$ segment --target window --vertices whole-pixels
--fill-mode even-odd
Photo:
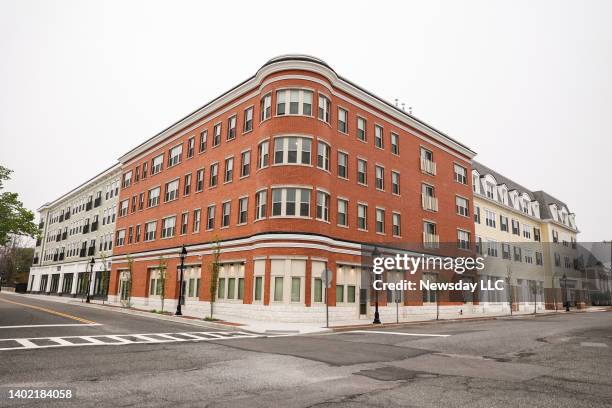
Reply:
[[[222,227],[228,227],[230,224],[231,204],[231,202],[227,201],[229,202],[224,202],[222,205]]]
[[[345,109],[339,108],[338,109],[338,130],[343,133],[348,133],[348,123],[347,121],[348,117],[348,113]]]
[[[363,204],[358,204],[357,209],[357,224],[359,229],[363,230],[367,230],[367,205]]]
[[[477,254],[479,255],[483,255],[483,245],[482,238],[478,236],[476,236],[475,239],[475,249]]]
[[[518,246],[514,246],[514,261],[521,262],[522,260],[522,254],[521,247]]]
[[[348,201],[343,199],[338,199],[337,202],[337,224],[341,226],[348,226]]]
[[[433,247],[437,246],[439,242],[439,238],[437,234],[437,227],[435,223],[428,221],[423,221],[423,240],[424,246],[429,247]]]
[[[279,302],[283,300],[283,282],[284,278],[282,277],[275,277],[274,280],[274,301],[275,301]]]
[[[173,217],[169,217],[162,220],[162,228],[161,237],[164,238],[170,238],[174,236],[175,235],[176,223],[176,218],[174,215]]]
[[[245,177],[250,175],[250,160],[251,154],[250,150],[241,153],[241,177]]]
[[[376,232],[379,233],[385,233],[385,210],[378,208],[376,210]]]
[[[142,225],[138,224],[135,229],[135,242],[139,242],[140,240],[141,230],[141,226]]]
[[[467,172],[466,168],[456,164],[454,164],[454,180],[462,184],[467,184]]]
[[[277,105],[276,106],[276,114],[280,116],[288,114],[293,115],[301,115],[312,116],[312,107],[313,95],[312,91],[297,89],[286,89],[277,91],[276,96]]]
[[[233,179],[233,167],[234,161],[233,157],[229,158],[225,158],[225,165],[224,182],[227,183],[232,181]]]
[[[123,178],[123,183],[122,188],[126,188],[130,186],[131,185],[132,175],[132,171],[127,171],[129,172],[124,173]]]
[[[485,221],[487,226],[492,228],[496,228],[496,217],[495,213],[489,210],[485,209]]]
[[[392,234],[397,237],[401,236],[401,215],[398,213],[393,213],[392,218]]]
[[[325,192],[321,191],[317,191],[317,195],[316,218],[324,221],[329,221],[329,207],[330,195]]]
[[[556,267],[560,267],[561,266],[561,262],[559,253],[554,253],[554,262]]]
[[[180,163],[181,162],[182,154],[182,144],[170,149],[169,153],[168,162],[168,167],[170,167]]]
[[[165,184],[165,202],[173,201],[174,200],[178,198],[179,183],[178,179],[173,181]]]
[[[196,192],[200,192],[203,190],[204,176],[204,169],[200,169],[196,171]]]
[[[199,152],[201,153],[206,151],[207,145],[207,130],[205,130],[200,133],[199,148]]]
[[[307,165],[311,164],[311,140],[307,138],[295,137],[279,137],[275,139],[274,164],[302,164]]]
[[[140,180],[141,176],[140,170],[140,166],[136,166],[135,173],[135,182],[137,182]],[[99,200],[101,197],[101,191],[98,191],[96,195],[96,200]]]
[[[480,224],[481,220],[480,213],[480,207],[478,206],[474,206],[474,219],[475,223]]]
[[[384,190],[384,168],[380,166],[376,165],[378,166],[375,166],[375,180],[376,188],[380,190]]]
[[[239,207],[238,220],[238,224],[242,224],[247,223],[248,217],[248,198],[244,197],[239,199]]]
[[[425,148],[421,147],[420,153],[421,171],[431,175],[436,175],[436,165],[433,160],[433,152]]]
[[[263,121],[270,118],[271,116],[271,96],[272,95],[268,94],[261,99],[260,106],[261,115],[260,117],[260,121]]]
[[[148,162],[144,162],[142,165],[142,179],[145,179],[147,176],[147,170]]]
[[[156,221],[152,221],[145,224],[145,241],[150,241],[155,240],[156,236]]]
[[[391,152],[396,155],[399,155],[399,137],[397,134],[393,133],[391,133]]]
[[[437,203],[437,199],[435,195],[435,187],[427,184],[422,184],[422,208],[426,210],[433,211],[437,211],[438,209]]]
[[[502,259],[505,259],[510,260],[511,258],[510,245],[507,243],[502,243],[501,247],[502,249]]]
[[[193,211],[193,231],[194,233],[200,231],[201,219],[201,210],[199,209],[197,209]]]
[[[256,212],[255,219],[257,220],[265,218],[266,214],[266,209],[267,191],[263,190],[256,193]]]
[[[541,240],[540,229],[534,227],[533,231],[534,233],[534,241],[540,242]]]
[[[392,171],[391,173],[392,189],[392,193],[396,195],[400,195],[400,175],[397,171]]]
[[[466,231],[461,230],[457,230],[457,242],[458,248],[463,249],[469,249],[470,247],[470,233]]]
[[[308,217],[310,214],[310,190],[297,188],[276,188],[272,190],[272,216],[295,216]]]
[[[367,124],[366,119],[359,117],[357,117],[357,138],[362,141],[366,141],[366,128]]]
[[[321,95],[319,95],[318,106],[318,119],[325,121],[326,123],[330,123],[330,114],[331,104],[330,100],[326,97]]]
[[[314,281],[314,292],[313,294],[314,302],[319,303],[323,302],[323,294],[322,296],[323,290],[322,279],[320,278],[315,278]]]
[[[224,299],[225,297],[225,278],[219,278],[218,286],[218,290],[217,297],[220,299]]]
[[[143,210],[144,206],[145,198],[145,193],[143,192],[139,194],[139,199],[138,208],[139,210]]]
[[[244,117],[243,132],[245,133],[251,131],[253,128],[253,107],[248,107],[244,112]]]
[[[209,187],[214,187],[217,185],[218,179],[218,167],[219,167],[218,163],[215,163],[210,166],[210,176]]]
[[[183,235],[187,234],[188,228],[188,221],[189,213],[183,213],[181,216],[181,235]]]
[[[357,162],[357,169],[358,183],[363,185],[367,185],[367,161],[362,159],[358,159]]]
[[[531,226],[526,224],[524,224],[523,227],[523,237],[529,239],[531,238]]]
[[[255,277],[255,287],[254,300],[256,301],[260,301],[262,300],[263,286],[263,278],[262,276],[259,276]]]
[[[508,232],[509,228],[508,223],[508,217],[501,215],[500,216],[500,225],[501,231]]]
[[[541,252],[535,252],[535,261],[536,265],[543,265],[543,256]]]
[[[149,189],[148,196],[148,208],[153,207],[158,205],[159,203],[160,191],[160,187],[157,187],[150,190]]]
[[[185,175],[184,180],[184,196],[188,196],[190,194],[191,190],[191,185],[192,173]]]
[[[456,214],[468,217],[469,213],[468,200],[464,198],[457,196],[456,197]]]
[[[267,141],[263,141],[265,142],[260,143],[258,147],[258,168],[263,168],[268,166],[269,164],[269,142]]]
[[[300,302],[301,298],[301,292],[300,288],[301,284],[301,278],[299,277],[292,277],[291,280],[291,302]]]
[[[348,177],[348,154],[347,154],[343,152],[338,152],[338,177],[344,178],[347,179]]]
[[[497,257],[498,255],[498,245],[497,241],[493,240],[489,240],[487,243],[487,255],[490,256]]]
[[[512,219],[512,234],[515,235],[520,235],[520,225],[518,220]]]
[[[119,216],[125,216],[128,214],[128,210],[129,202],[128,200],[125,200],[120,203],[119,212]]]
[[[375,138],[374,143],[375,143],[375,147],[382,149],[383,147],[383,129],[381,126],[375,125],[375,135],[374,133]]]
[[[125,230],[121,230],[116,232],[116,246],[121,246],[125,244]],[[83,243],[83,248],[85,248],[85,246],[86,242]]]
[[[215,213],[215,205],[209,205],[207,209],[207,222],[206,229],[211,231],[214,227]]]
[[[226,141],[233,140],[236,136],[236,125],[237,119],[236,114],[228,119],[228,125]]]
[[[331,148],[325,143],[319,141],[317,147],[317,167],[325,170],[329,171],[329,160]]]
[[[219,123],[214,126],[213,131],[213,137],[212,146],[215,147],[219,145],[221,141],[222,125],[223,124]]]
[[[151,171],[151,175],[157,174],[158,173],[162,170],[163,166],[163,154],[160,155],[152,159]]]
[[[192,158],[194,154],[195,148],[195,139],[194,137],[190,137],[187,142],[187,158]]]
[[[485,185],[486,197],[490,199],[494,199],[494,191],[495,187],[493,183],[489,182],[486,182]]]

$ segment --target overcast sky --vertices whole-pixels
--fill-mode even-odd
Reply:
[[[338,73],[389,101],[399,98],[417,116],[477,151],[479,161],[532,190],[543,189],[566,203],[576,215],[581,241],[612,239],[612,43],[612,1],[508,1],[336,2],[192,1],[0,1],[0,163],[15,171],[6,189],[18,192],[27,207],[34,210],[113,164],[120,155],[248,77],[270,58],[283,53],[306,53],[325,59]]]

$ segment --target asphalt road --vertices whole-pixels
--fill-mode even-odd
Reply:
[[[0,406],[122,407],[127,406],[168,407],[463,407],[612,407],[612,312],[555,315],[481,321],[416,324],[403,327],[327,334],[278,337],[256,337],[227,331],[129,315],[120,313],[0,294],[0,347],[11,350],[0,350]],[[71,388],[77,397],[71,401],[7,400],[7,389],[32,388]],[[74,345],[91,337],[103,344]],[[33,339],[22,343],[14,345],[15,339]],[[58,343],[48,338],[69,339]],[[190,339],[185,333],[199,333]],[[34,324],[39,327],[14,327]],[[142,339],[137,334],[149,334]]]

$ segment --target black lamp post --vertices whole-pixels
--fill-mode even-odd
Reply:
[[[91,283],[93,279],[93,269],[95,264],[95,260],[92,256],[92,258],[89,263],[90,265],[90,277],[87,283],[88,284],[87,288],[87,292],[86,303],[90,303],[90,295]]]
[[[186,249],[183,244],[180,253],[180,261],[181,259],[180,268],[180,272],[179,293],[177,309],[175,315],[180,316],[182,315],[181,306],[183,302],[183,281],[184,261],[188,251]]]
[[[564,273],[562,277],[563,284],[564,288],[565,302],[564,301],[565,311],[568,312],[570,311],[570,307],[568,295],[567,290],[567,277],[565,273]]]
[[[375,289],[375,308],[374,319],[373,324],[381,324],[379,312],[378,290]],[[378,257],[380,256],[380,252],[378,250],[376,246],[372,252],[372,256],[373,260]]]

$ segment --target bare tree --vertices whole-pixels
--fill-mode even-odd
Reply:
[[[214,242],[214,247],[212,255],[213,257],[210,265],[211,277],[209,289],[210,289],[210,319],[213,320],[214,304],[216,299],[217,291],[218,279],[219,271],[220,245],[217,237],[215,237]]]
[[[132,280],[133,264],[133,260],[132,255],[128,254],[126,255],[128,267],[127,270],[128,279],[126,281],[127,298],[125,303],[124,306],[128,308],[132,307],[131,299],[132,295]]]
[[[159,260],[158,270],[159,272],[159,278],[158,285],[160,285],[159,295],[161,300],[161,311],[163,315],[164,309],[165,298],[166,278],[167,263],[164,257],[160,255]],[[156,287],[155,292],[158,292]]]
[[[110,273],[107,268],[107,257],[105,252],[100,252],[100,257],[103,267],[101,274],[102,274],[101,279],[101,288],[102,300],[102,304],[104,304],[106,296],[108,295],[108,287],[109,275]]]
[[[537,281],[533,280],[529,280],[529,286],[530,290],[533,295],[534,299],[534,314],[537,314],[537,296],[540,292],[540,286],[539,286]]]
[[[512,283],[512,269],[510,264],[507,265],[507,270],[506,279],[507,289],[506,293],[508,302],[510,306],[510,312],[511,316],[513,315],[514,293]]]

